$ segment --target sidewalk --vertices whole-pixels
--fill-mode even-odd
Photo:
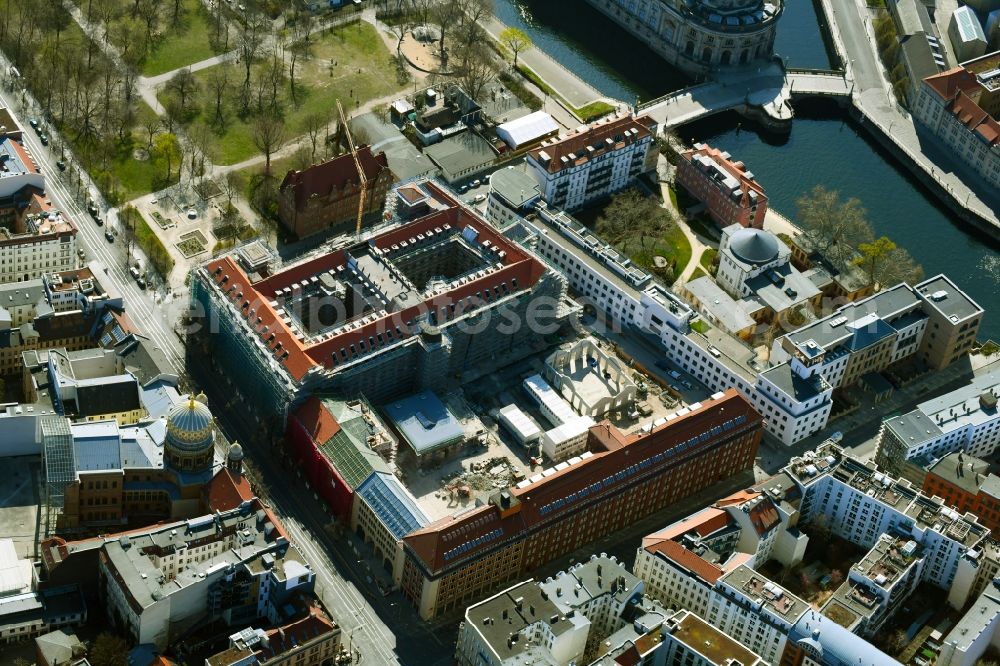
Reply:
[[[570,105],[577,109],[592,103],[606,99],[606,97],[537,47],[534,46],[519,54],[518,63],[530,69],[546,84]],[[480,25],[495,41],[499,42],[501,32],[508,27],[493,16],[480,20]]]

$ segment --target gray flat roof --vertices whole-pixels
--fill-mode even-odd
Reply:
[[[900,416],[895,416],[885,421],[884,426],[909,448],[917,446],[942,434],[942,430],[936,425],[932,419],[918,409]]]
[[[520,209],[541,194],[535,177],[516,167],[507,167],[494,172],[489,178],[491,188],[513,208]]]
[[[465,131],[427,147],[423,153],[446,172],[458,176],[468,170],[481,169],[495,160],[496,156],[490,145],[486,140],[470,131]]]
[[[983,309],[945,275],[938,275],[916,285],[916,290],[927,298],[926,304],[938,310],[947,317],[957,317],[957,322],[983,313]],[[938,294],[938,298],[933,297]]]
[[[793,397],[799,402],[806,401],[821,394],[824,389],[821,378],[817,375],[811,380],[804,379],[791,370],[790,364],[784,363],[768,369],[760,374],[788,395]]]
[[[746,312],[742,305],[721,289],[713,279],[707,276],[703,276],[687,283],[684,287],[701,303],[701,307],[720,322],[722,326],[731,332],[737,332],[754,325],[754,321]]]
[[[985,480],[989,477],[989,463],[973,456],[957,452],[953,452],[936,461],[928,470],[971,494],[976,494]]]
[[[387,405],[383,408],[386,414],[416,453],[422,455],[464,439],[465,434],[461,425],[445,404],[432,391],[424,391]]]
[[[875,314],[882,319],[894,317],[919,304],[920,300],[908,285],[902,283],[860,301],[846,305],[824,318],[790,333],[786,336],[798,346],[810,340],[814,341],[823,348],[829,350],[853,337],[851,324],[871,314]],[[841,317],[847,317],[847,322],[841,322]]]

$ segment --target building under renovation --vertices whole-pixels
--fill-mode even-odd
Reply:
[[[434,212],[331,251],[282,267],[256,245],[213,260],[193,272],[192,305],[194,316],[204,315],[200,350],[227,376],[261,417],[282,429],[288,408],[316,392],[363,394],[377,404],[418,392],[468,380],[540,349],[546,335],[553,333],[576,308],[566,295],[566,279],[431,183],[422,184],[436,203]]]

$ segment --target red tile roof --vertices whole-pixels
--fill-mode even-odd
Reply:
[[[302,209],[312,196],[327,196],[333,191],[339,191],[346,188],[355,189],[359,187],[358,171],[353,156],[347,153],[319,164],[313,165],[301,171],[289,171],[285,176],[279,188],[283,191],[290,186],[294,191],[296,207]],[[356,153],[367,181],[374,181],[384,170],[388,170],[388,162],[384,153],[373,154],[370,146],[361,146]]]
[[[647,434],[627,436],[625,445],[609,450],[604,450],[525,487],[509,490],[517,503],[516,510],[502,515],[498,506],[487,504],[456,516],[446,517],[405,536],[404,543],[424,564],[428,570],[435,571],[467,561],[499,540],[514,537],[543,521],[552,521],[559,511],[571,510],[572,503],[543,513],[543,508],[554,502],[601,484],[608,478],[682,445],[727,420],[742,416],[746,418],[747,424],[760,424],[760,417],[742,395],[730,388],[722,398],[704,403],[703,408],[680,417]],[[590,441],[608,438],[623,439],[619,430],[606,421],[591,428]],[[498,538],[486,538],[477,546],[452,559],[445,559],[445,553],[458,546],[495,533],[499,530]],[[720,437],[712,436],[698,444],[699,448],[713,446]],[[665,455],[654,465],[668,466],[673,458]]]
[[[680,544],[671,540],[664,540],[644,547],[646,551],[652,554],[661,554],[673,562],[701,578],[713,586],[725,572],[722,567],[707,561],[690,551]]]
[[[600,155],[604,153],[608,145],[606,140],[611,139],[613,149],[619,149],[633,142],[650,136],[657,123],[647,116],[637,117],[624,115],[597,122],[583,129],[575,130],[567,135],[562,135],[552,140],[543,142],[541,146],[529,151],[531,157],[544,165],[549,173],[556,173],[566,166],[582,164],[588,161],[590,153],[586,150],[589,145],[595,148],[593,155]],[[633,129],[638,130],[634,137],[626,138],[624,132]],[[550,158],[547,164],[543,162],[540,155],[543,151]],[[573,156],[565,166],[561,158],[572,154]]]
[[[526,290],[537,282],[547,270],[543,264],[463,207],[453,206],[447,209],[435,212],[376,236],[370,242],[377,248],[384,249],[446,224],[456,229],[472,228],[477,231],[479,242],[489,241],[492,246],[503,253],[502,267],[401,311],[388,313],[360,328],[342,331],[335,336],[316,343],[300,340],[281,319],[272,303],[278,291],[347,263],[346,250],[342,249],[299,263],[254,284],[232,258],[227,256],[209,262],[204,269],[211,280],[253,329],[278,363],[282,364],[294,380],[301,381],[312,368],[323,367],[330,368],[336,366],[335,351],[355,345],[364,350],[369,344],[368,338],[399,327],[399,337],[406,338],[413,334],[407,324],[431,308],[447,312],[448,306],[465,301],[465,307],[475,307],[472,297],[505,284]]]
[[[226,511],[236,508],[243,502],[253,499],[254,494],[250,484],[246,477],[242,475],[237,479],[226,467],[219,470],[203,490],[206,506],[209,511]]]
[[[958,66],[943,73],[925,78],[924,83],[942,99],[946,101],[946,108],[971,132],[976,132],[990,147],[1000,143],[1000,124],[977,103],[983,88],[975,73]]]

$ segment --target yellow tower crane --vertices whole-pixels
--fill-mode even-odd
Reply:
[[[359,159],[347,122],[339,97],[336,102],[342,130],[346,139],[358,173],[360,188],[358,207],[356,221],[356,236],[360,235],[368,187],[368,181]]]

